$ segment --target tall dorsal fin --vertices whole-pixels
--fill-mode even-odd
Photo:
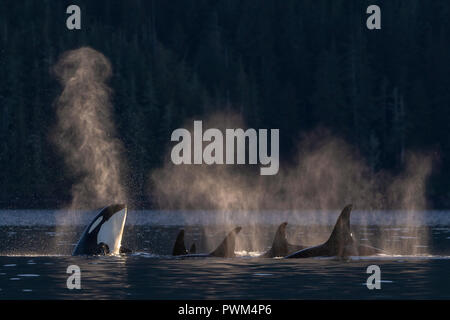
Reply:
[[[350,215],[352,208],[351,204],[345,207],[338,218],[333,230],[328,240],[327,240],[326,244],[339,249],[352,242],[353,240],[350,227]]]
[[[184,231],[185,230],[181,229],[178,234],[174,245],[172,255],[176,256],[179,255],[183,255],[187,254],[187,251],[185,246],[184,237]]]
[[[286,227],[288,223],[287,222],[283,222],[278,228],[275,235],[272,245],[272,250],[282,249],[287,250],[288,243],[286,235]]]
[[[235,241],[236,235],[240,232],[241,228],[242,227],[236,227],[236,228],[232,230],[217,248],[211,253],[210,254],[211,256],[220,257],[233,257],[236,255],[234,254],[235,248]]]

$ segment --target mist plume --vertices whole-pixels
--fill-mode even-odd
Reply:
[[[352,203],[356,209],[375,214],[380,209],[390,213],[382,217],[388,223],[390,239],[400,236],[397,226],[408,228],[421,223],[425,219],[423,210],[427,209],[426,194],[426,181],[431,172],[432,158],[426,154],[412,153],[406,158],[405,170],[397,176],[387,172],[374,172],[354,148],[343,139],[335,136],[325,129],[317,129],[301,136],[298,143],[297,151],[292,163],[281,165],[278,174],[270,177],[260,176],[248,166],[206,165],[173,165],[168,157],[163,167],[154,171],[151,177],[151,194],[161,208],[180,210],[186,221],[189,221],[189,210],[215,210],[209,214],[216,225],[236,225],[236,222],[229,213],[238,212],[240,221],[247,225],[247,238],[239,237],[239,247],[249,248],[262,241],[262,236],[257,232],[258,216],[264,211],[272,211],[274,215],[289,211],[289,221],[302,221],[303,216],[307,217],[309,225],[319,225],[326,221],[333,224],[335,220],[329,218],[330,212],[338,213],[347,203]],[[428,237],[426,232],[415,230],[407,246],[381,239],[378,244],[391,252],[415,254],[417,245],[426,245]],[[244,128],[245,124],[241,116],[231,113],[217,113],[202,121],[205,128]],[[314,245],[326,240],[327,232],[320,235],[312,228],[299,239],[303,243]],[[403,210],[402,219],[398,220],[393,210]],[[184,127],[192,131],[192,121],[187,121]],[[356,211],[353,219],[358,219]]]
[[[127,198],[126,191],[123,185],[124,168],[123,145],[116,137],[116,130],[114,125],[111,98],[112,91],[106,84],[112,73],[112,69],[109,61],[103,54],[89,47],[83,47],[78,49],[65,52],[56,64],[53,70],[62,86],[62,92],[56,101],[57,123],[51,139],[63,156],[67,167],[73,175],[75,182],[72,188],[72,200],[70,204],[70,209],[86,208],[90,209],[108,205],[114,202],[125,202]]]

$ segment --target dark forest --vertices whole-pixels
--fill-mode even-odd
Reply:
[[[374,171],[385,170],[395,173],[403,167],[405,152],[412,150],[433,152],[436,164],[426,187],[431,208],[450,208],[450,142],[447,138],[450,131],[450,3],[420,0],[388,1],[247,0],[95,1],[22,1],[0,0],[0,169],[0,206],[4,208],[55,208],[68,201],[73,178],[64,170],[64,162],[48,139],[55,122],[54,101],[62,89],[50,69],[65,50],[89,46],[101,52],[111,61],[113,72],[110,85],[113,90],[114,119],[127,153],[130,170],[129,183],[141,206],[152,207],[152,200],[147,197],[148,173],[161,166],[170,143],[170,133],[191,118],[200,118],[217,111],[233,111],[242,115],[250,128],[280,128],[280,163],[288,162],[300,134],[320,126],[326,128],[356,148]],[[66,7],[70,4],[78,4],[82,11],[82,29],[70,31],[66,27]],[[377,3],[382,9],[382,30],[366,29],[366,7]]]

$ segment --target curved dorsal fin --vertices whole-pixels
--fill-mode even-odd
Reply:
[[[179,255],[183,255],[187,254],[187,251],[185,246],[184,237],[184,231],[185,230],[181,229],[178,234],[174,245],[172,255],[176,256]]]
[[[196,247],[195,243],[192,243],[191,248],[190,246],[189,254],[195,254],[196,252]]]
[[[220,257],[233,257],[236,255],[234,254],[235,248],[235,241],[236,235],[240,232],[241,228],[242,227],[236,227],[236,228],[232,230],[217,248],[211,253],[210,254],[211,256]]]
[[[350,215],[352,208],[351,204],[345,207],[338,218],[333,230],[329,238],[326,243],[328,245],[334,248],[341,248],[352,242],[353,240],[350,227]]]
[[[288,243],[286,235],[286,230],[287,222],[283,222],[278,228],[275,235],[272,245],[272,250],[278,251],[282,250],[287,251]]]

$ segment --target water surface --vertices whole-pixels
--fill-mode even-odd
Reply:
[[[395,234],[388,232],[391,227],[381,224],[362,225],[352,220],[354,235],[361,241],[376,242],[387,235],[392,237],[391,241],[420,247],[417,255],[393,254],[377,257],[351,257],[347,259],[323,258],[286,260],[257,258],[257,255],[269,246],[278,222],[290,216],[284,216],[268,219],[270,223],[245,225],[245,221],[235,221],[244,224],[237,250],[238,257],[233,259],[206,258],[188,259],[172,258],[170,254],[175,237],[180,227],[186,227],[186,243],[196,242],[198,250],[207,252],[221,241],[229,225],[199,224],[199,217],[191,220],[161,213],[130,213],[122,245],[136,250],[132,255],[100,257],[71,257],[70,253],[85,225],[95,213],[86,215],[79,224],[59,223],[57,212],[47,211],[8,212],[3,210],[0,214],[0,299],[450,299],[450,230],[447,213],[438,212],[436,217],[430,217],[431,222],[415,228],[399,227]],[[300,241],[312,230],[312,225],[296,224],[299,220],[291,219],[287,233],[291,242]],[[366,285],[368,265],[379,265],[381,269],[381,290],[369,290]],[[66,282],[69,275],[66,271],[69,265],[78,265],[81,270],[81,290],[67,290]],[[326,223],[313,229],[325,239],[333,223]],[[420,232],[429,233],[429,241],[422,243],[413,242]],[[258,230],[258,244],[251,246],[255,230]]]

